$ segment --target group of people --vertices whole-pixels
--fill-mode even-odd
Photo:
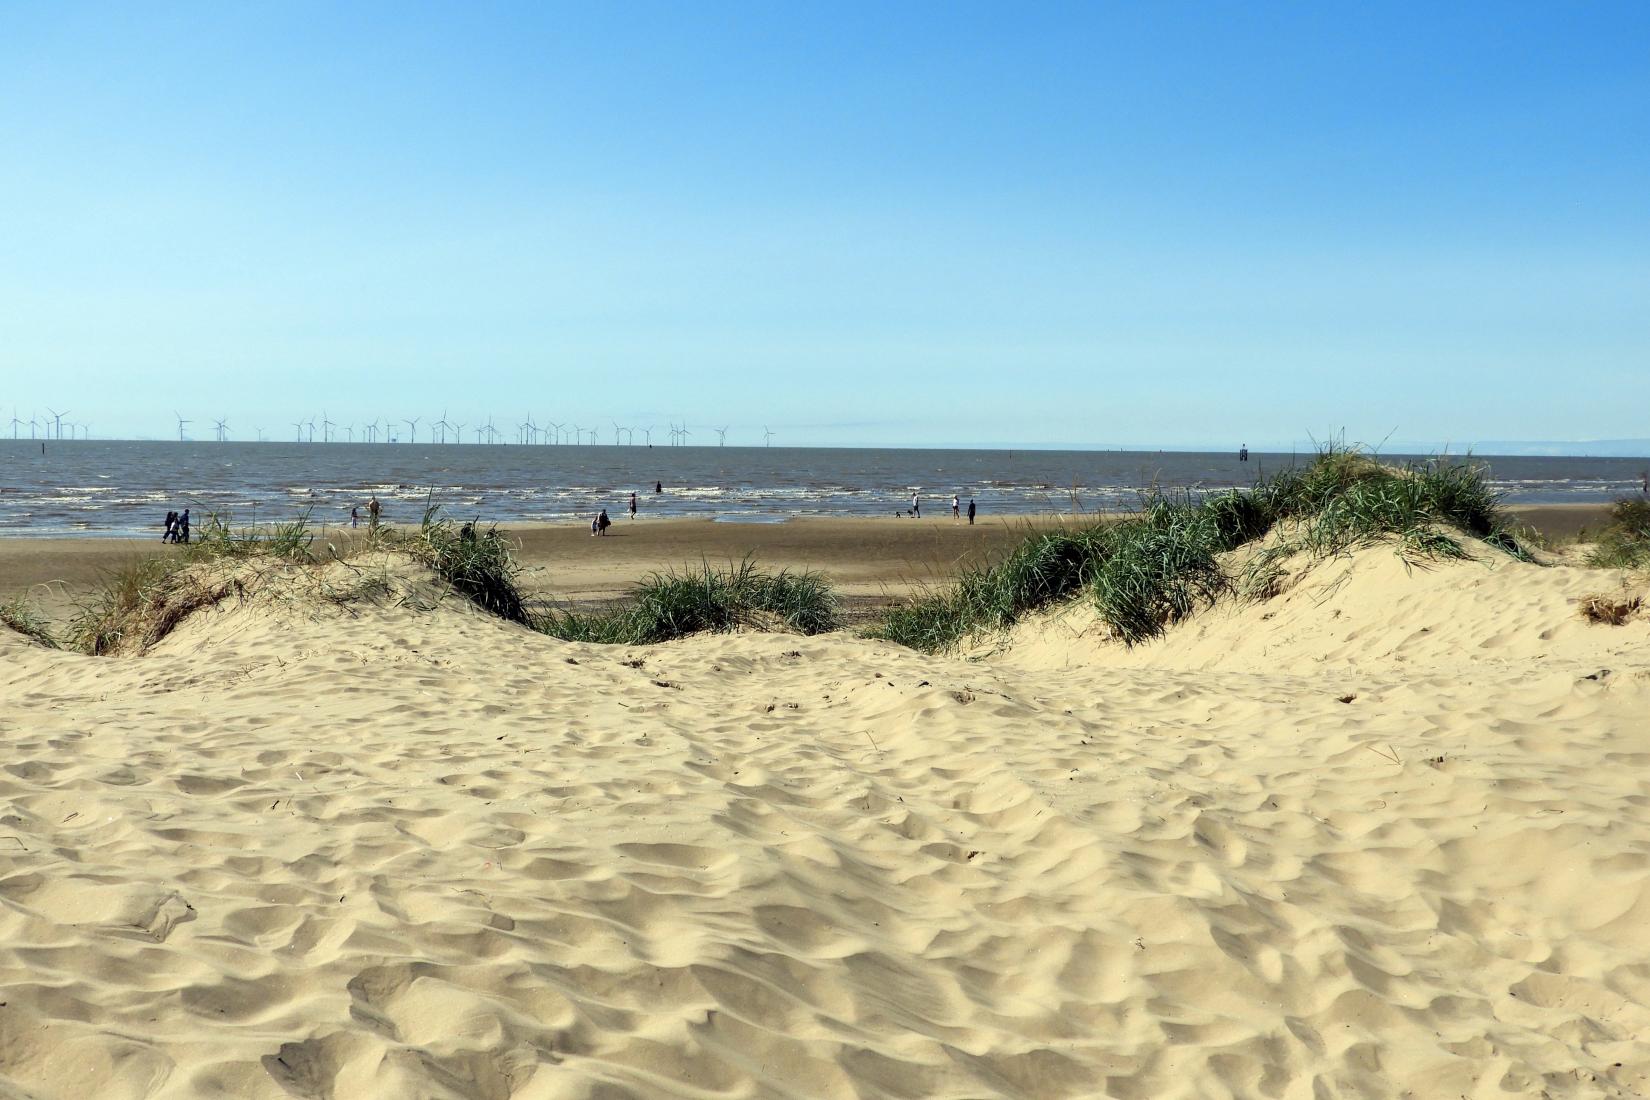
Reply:
[[[380,504],[375,495],[370,498],[367,506],[367,510],[369,526],[374,528],[378,526],[381,510]],[[358,527],[360,520],[360,510],[358,506],[353,506],[351,510],[351,527]]]
[[[913,491],[910,508],[895,515],[921,518],[921,500],[919,492]],[[954,520],[960,520],[964,513],[959,494],[953,494],[950,504],[950,509]],[[966,506],[966,516],[969,525],[974,525],[977,513],[977,507],[975,502],[971,497]]]
[[[185,509],[180,513],[176,511],[168,511],[165,520],[165,528],[162,538],[163,542],[189,544],[191,535],[190,509]]]
[[[591,536],[604,536],[612,523],[604,507],[591,521]],[[634,520],[638,513],[638,494],[633,491],[629,494],[628,507],[628,512],[630,519]],[[662,494],[662,482],[656,482],[654,490],[655,494]]]

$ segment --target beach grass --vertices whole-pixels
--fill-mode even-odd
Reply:
[[[235,528],[230,513],[210,512],[189,541],[177,548],[181,557],[190,561],[261,557],[295,561],[313,560],[312,547],[315,536],[310,523],[310,513],[306,511],[290,521],[258,527]]]
[[[49,622],[26,597],[19,596],[10,600],[0,603],[0,626],[4,626],[29,638],[37,644],[54,649],[62,646],[52,631]]]
[[[174,557],[141,559],[107,574],[101,587],[81,606],[69,626],[68,646],[95,657],[144,651],[170,633],[175,626],[193,612],[218,603],[245,587],[240,578],[229,576],[208,577],[189,567],[211,559],[198,553]]]
[[[193,612],[266,585],[287,569],[322,565],[328,558],[341,561],[372,551],[401,552],[422,563],[457,592],[490,613],[524,625],[530,621],[517,582],[520,571],[504,539],[494,530],[479,532],[444,519],[432,507],[415,533],[379,528],[347,555],[328,543],[326,557],[317,555],[307,513],[289,522],[246,528],[235,528],[227,514],[210,514],[190,543],[171,545],[163,556],[140,558],[104,574],[100,586],[80,604],[63,640],[69,647],[96,656],[144,652]],[[388,582],[375,576],[351,587],[347,593],[331,592],[334,602],[388,591]]]
[[[1520,560],[1532,560],[1529,551],[1509,530],[1497,497],[1478,466],[1436,460],[1396,468],[1357,448],[1325,446],[1308,466],[1263,479],[1256,487],[1195,498],[1153,494],[1133,515],[1077,530],[1033,534],[998,564],[968,569],[952,585],[928,591],[892,609],[867,634],[929,652],[951,650],[966,639],[1005,629],[1027,614],[1086,592],[1100,617],[1125,644],[1135,645],[1161,635],[1165,628],[1229,593],[1264,595],[1281,559],[1301,553],[1323,558],[1382,541],[1395,540],[1401,553],[1413,559],[1466,557],[1460,535],[1476,538]],[[1237,577],[1229,576],[1218,556],[1277,531],[1280,536]]]
[[[521,569],[504,537],[493,526],[482,532],[474,523],[460,525],[441,516],[438,507],[427,507],[418,532],[404,535],[379,526],[373,530],[372,544],[409,553],[482,609],[513,623],[529,625],[530,619],[519,584]]]
[[[652,575],[633,588],[624,601],[611,608],[594,612],[552,611],[537,618],[533,625],[543,633],[563,640],[604,644],[649,645],[704,632],[724,632],[742,628],[777,628],[801,634],[813,634],[835,629],[839,624],[837,597],[821,575],[811,572],[764,572],[749,558],[718,568],[707,563]]]
[[[1636,569],[1650,566],[1650,499],[1621,498],[1612,505],[1609,524],[1597,534],[1595,543],[1587,559],[1588,564],[1604,568]]]

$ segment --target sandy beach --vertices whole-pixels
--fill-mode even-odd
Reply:
[[[1417,569],[1380,546],[1300,570],[1272,600],[1217,608],[1132,651],[1107,638],[1080,603],[959,656],[930,656],[852,635],[704,635],[645,649],[566,644],[492,618],[410,576],[379,601],[253,597],[194,614],[145,656],[102,659],[46,650],[0,629],[0,729],[10,749],[0,780],[0,1093],[20,1097],[776,1097],[1639,1096],[1650,1090],[1650,752],[1650,619],[1598,626],[1577,615],[1578,600],[1621,582],[1608,572],[1487,556]],[[764,538],[770,559],[836,567],[854,584],[889,583],[851,553],[861,533],[681,524],[670,558],[714,531],[719,555]],[[953,526],[887,523],[883,554],[910,569],[988,550],[1005,531]],[[640,532],[600,544],[604,567],[625,572],[655,561]],[[589,553],[587,533],[524,536],[528,556]]]
[[[511,525],[504,528],[526,569],[522,585],[540,600],[575,602],[612,599],[649,573],[704,561],[720,563],[752,556],[768,569],[819,570],[850,600],[875,602],[949,579],[963,562],[995,559],[1032,528],[1072,522],[1074,516],[980,517],[975,527],[943,515],[917,520],[892,518],[800,518],[781,523],[730,523],[699,519],[619,519],[606,538],[593,539],[582,523],[551,526]],[[0,600],[26,594],[53,616],[65,616],[105,573],[140,557],[168,552],[158,539],[77,537],[0,539]],[[1601,525],[1608,509],[1600,505],[1551,505],[1509,509],[1509,514],[1555,540],[1573,539],[1584,527]],[[346,550],[360,535],[360,528],[317,527],[317,546],[333,543]]]
[[[1573,5],[826,4],[10,5],[0,22],[0,814],[0,1100],[1650,1100],[1650,236],[1645,233],[1650,4]],[[188,515],[191,544],[162,541]]]

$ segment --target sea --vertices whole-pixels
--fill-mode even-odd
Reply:
[[[505,523],[585,522],[600,508],[620,513],[634,490],[644,515],[711,518],[722,522],[778,522],[802,516],[880,516],[905,510],[916,492],[926,513],[947,512],[954,493],[987,515],[1126,510],[1156,489],[1197,494],[1250,485],[1262,475],[1311,460],[1311,455],[1252,453],[1245,463],[1234,454],[1155,451],[972,450],[668,446],[66,441],[0,440],[0,537],[157,535],[168,510],[190,508],[196,524],[213,512],[238,525],[287,520],[306,513],[314,524],[347,524],[351,510],[376,495],[388,520],[416,522],[431,505],[453,518]],[[1448,459],[1478,463],[1508,503],[1601,503],[1639,490],[1649,459],[1483,455]],[[1425,461],[1425,456],[1385,455],[1386,461]]]

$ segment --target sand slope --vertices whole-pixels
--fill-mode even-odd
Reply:
[[[1074,623],[984,661],[932,658],[849,637],[713,636],[637,652],[557,644],[447,602],[435,609],[262,606],[201,614],[141,659],[99,660],[40,650],[0,631],[0,1097],[1041,1097],[1640,1096],[1650,1089],[1650,627],[1583,625],[1568,602],[1585,579],[1527,567],[1462,565],[1409,576],[1379,549],[1346,561],[1337,592],[1314,601],[1308,581],[1266,606],[1212,614],[1161,645],[1123,655]]]

